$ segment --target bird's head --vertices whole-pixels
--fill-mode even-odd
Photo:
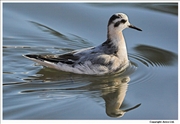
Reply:
[[[117,13],[113,15],[112,15],[109,20],[108,25],[108,30],[112,30],[121,31],[125,29],[126,28],[131,28],[135,29],[139,31],[143,31],[141,29],[136,27],[131,24],[130,23],[126,14],[122,13]]]

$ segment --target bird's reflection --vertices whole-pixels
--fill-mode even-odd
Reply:
[[[123,102],[126,95],[126,92],[128,88],[128,83],[130,80],[131,79],[127,76],[125,77],[123,77],[116,80],[114,80],[114,83],[118,84],[115,86],[118,87],[114,90],[110,88],[111,90],[106,95],[106,91],[102,92],[103,93],[102,97],[105,101],[106,111],[107,115],[111,117],[121,117],[127,112],[136,108],[140,106],[142,104],[139,104],[133,107],[123,110],[120,109],[121,106]]]
[[[131,110],[135,109],[141,105],[139,104],[124,110],[121,109],[123,101],[124,101],[128,87],[128,83],[130,80],[129,74],[133,72],[133,68],[131,66],[128,71],[128,69],[120,74],[114,75],[102,76],[104,77],[81,75],[77,75],[70,73],[66,73],[62,72],[61,74],[57,71],[45,68],[46,69],[42,69],[36,74],[41,76],[35,78],[38,78],[38,80],[42,80],[46,82],[48,80],[51,91],[56,90],[54,91],[59,91],[70,92],[74,91],[73,94],[78,92],[75,91],[82,91],[81,94],[83,94],[83,92],[86,92],[86,96],[87,96],[87,92],[89,92],[88,95],[93,95],[88,97],[92,98],[91,97],[95,94],[93,94],[95,90],[95,92],[99,92],[100,95],[95,97],[102,98],[103,98],[105,102],[105,110],[107,115],[111,117],[121,117],[127,112]],[[68,88],[67,87],[62,87],[62,84],[57,87],[57,83],[55,88],[53,87],[49,80],[51,80],[51,82],[59,80],[63,80],[65,81],[69,80]],[[71,86],[71,84],[74,84],[79,82],[80,80],[86,82],[90,82],[86,84],[88,85],[78,86]],[[32,91],[34,90],[28,91],[29,90],[23,91],[24,93],[33,92],[38,92],[37,88],[36,86],[36,90]],[[45,89],[43,89],[39,88],[39,91],[45,91]],[[47,92],[49,91],[48,89]]]

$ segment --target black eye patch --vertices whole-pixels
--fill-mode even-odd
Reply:
[[[118,27],[121,23],[123,24],[127,22],[127,20],[123,19],[122,20],[115,23],[114,26],[114,27]]]
[[[127,20],[123,19],[122,18],[121,23],[123,23],[123,24],[127,22]]]
[[[114,27],[118,27],[120,25],[121,21],[119,21],[115,23],[114,26]]]

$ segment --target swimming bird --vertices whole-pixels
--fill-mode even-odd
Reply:
[[[47,67],[52,68],[63,71],[75,73],[79,74],[98,75],[111,74],[119,72],[124,70],[130,64],[127,53],[126,44],[122,31],[127,28],[130,28],[135,29],[139,31],[143,31],[141,29],[134,26],[129,22],[128,17],[126,14],[122,13],[114,13],[110,18],[108,22],[107,29],[107,40],[101,44],[95,47],[85,48],[86,49],[77,50],[63,54],[49,55],[40,55],[32,54],[24,55],[24,58],[25,57]]]

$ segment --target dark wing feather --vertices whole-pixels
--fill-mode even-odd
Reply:
[[[29,54],[31,55],[24,55],[29,58],[33,58],[38,60],[51,62],[54,63],[58,63],[59,62],[67,64],[75,64],[73,63],[79,59],[79,57],[78,56],[74,56],[73,53],[72,51],[72,53],[68,53],[60,55],[35,55]]]

